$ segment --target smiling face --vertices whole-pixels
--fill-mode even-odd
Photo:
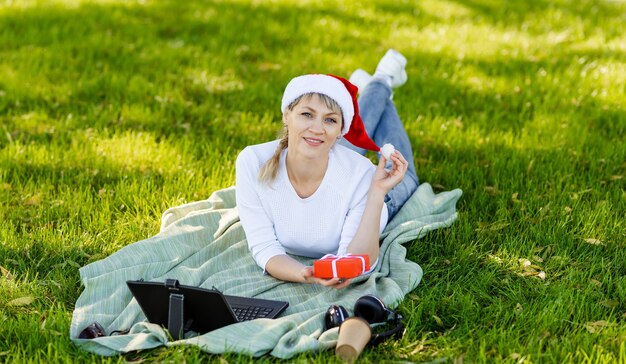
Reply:
[[[330,150],[341,134],[342,127],[343,123],[341,111],[338,106],[333,107],[332,103],[327,102],[317,94],[303,96],[292,108],[286,109],[283,117],[288,129],[289,136],[288,137],[289,153],[298,158],[304,157],[309,159],[326,158]]]

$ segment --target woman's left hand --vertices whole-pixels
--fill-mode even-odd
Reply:
[[[307,266],[302,269],[301,274],[306,284],[307,283],[312,283],[336,289],[342,289],[346,287],[351,283],[351,279],[329,278],[331,279],[317,278],[314,275],[314,270],[312,266]]]
[[[393,164],[391,169],[387,170],[384,168],[387,161],[385,157],[381,154],[377,168],[372,180],[372,187],[385,195],[394,187],[402,181],[408,169],[408,163],[401,153],[397,149],[389,156]]]

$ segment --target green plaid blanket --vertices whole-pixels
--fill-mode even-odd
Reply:
[[[365,294],[375,294],[392,307],[396,307],[407,293],[418,285],[422,277],[422,271],[419,265],[406,259],[406,250],[401,244],[416,239],[437,228],[448,226],[457,218],[455,206],[462,193],[459,189],[434,194],[430,185],[424,182],[382,233],[381,259],[374,272],[358,278],[346,289],[338,290],[312,285],[283,282],[263,274],[250,255],[236,207],[234,187],[215,192],[206,200],[187,204],[169,209],[163,214],[160,232],[155,236],[129,245],[108,257],[79,269],[84,289],[76,303],[70,329],[70,337],[75,344],[88,351],[102,355],[112,355],[167,345],[195,345],[210,353],[236,352],[254,356],[268,354],[281,358],[289,358],[301,352],[325,350],[336,345],[337,328],[323,332],[323,316],[329,304],[341,304],[350,310],[357,298]],[[277,319],[261,319],[233,324],[202,335],[189,335],[179,341],[168,341],[168,335],[160,326],[146,322],[143,313],[126,286],[125,281],[139,279],[164,282],[166,278],[177,278],[182,284],[208,288],[215,287],[227,294],[289,301],[289,308]],[[94,321],[99,322],[109,334],[112,330],[131,329],[128,334],[110,336],[87,340],[77,338],[81,330]],[[294,257],[307,264],[312,264],[312,258]]]

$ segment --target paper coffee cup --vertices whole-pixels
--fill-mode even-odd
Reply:
[[[351,317],[344,321],[339,328],[339,333],[336,351],[336,355],[344,361],[349,362],[355,361],[369,341],[372,334],[371,329],[367,321],[359,317]]]

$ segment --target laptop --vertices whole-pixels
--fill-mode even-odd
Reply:
[[[235,323],[260,318],[275,318],[283,312],[288,306],[289,302],[237,296],[225,295],[215,288],[211,289],[182,285],[177,280],[169,279],[164,283],[139,280],[127,280],[127,285],[147,318],[150,322],[167,327],[175,338],[179,336],[172,332],[172,316],[178,316],[180,323],[176,326],[178,330],[184,332],[191,330],[201,334]]]

